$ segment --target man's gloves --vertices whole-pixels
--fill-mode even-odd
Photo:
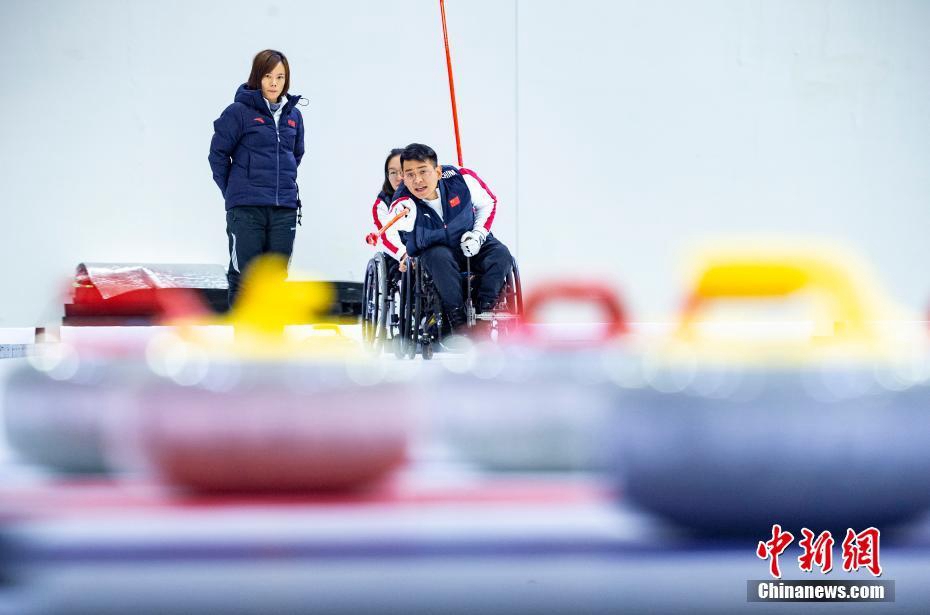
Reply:
[[[461,237],[460,246],[465,256],[470,257],[477,255],[481,247],[484,242],[485,238],[481,233],[474,231],[467,231]]]

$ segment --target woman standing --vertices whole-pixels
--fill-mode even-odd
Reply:
[[[304,153],[304,128],[302,116],[297,106],[301,96],[289,94],[290,74],[287,58],[279,51],[268,49],[258,53],[254,58],[248,81],[238,88],[233,101],[215,122],[209,157],[214,179],[221,191],[225,200],[227,230],[230,260],[227,272],[230,307],[234,302],[239,289],[241,275],[253,259],[262,254],[275,252],[290,260],[299,219],[300,203],[297,182],[297,169]]]

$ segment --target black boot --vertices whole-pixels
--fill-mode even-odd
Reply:
[[[447,310],[446,310],[449,329],[452,334],[458,333],[466,326],[466,315],[463,307],[459,307]]]
[[[478,307],[478,313],[484,313],[493,311],[496,306],[496,301],[483,299],[479,300]]]

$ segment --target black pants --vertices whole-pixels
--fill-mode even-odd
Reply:
[[[420,253],[419,261],[431,275],[444,308],[448,312],[461,311],[465,303],[461,273],[466,270],[466,257],[459,248],[452,249],[444,245],[435,245]],[[493,307],[512,268],[512,257],[506,246],[490,234],[478,254],[471,258],[471,271],[476,274],[478,310],[483,311]]]
[[[386,272],[388,281],[399,280],[400,276],[399,267],[399,261],[384,252],[383,256],[386,267]]]
[[[233,305],[239,290],[241,277],[253,259],[263,254],[272,253],[281,255],[289,261],[292,253],[296,230],[297,209],[293,208],[266,206],[238,206],[228,210],[226,216],[230,261],[227,273],[229,306]]]

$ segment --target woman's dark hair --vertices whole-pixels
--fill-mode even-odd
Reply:
[[[431,163],[434,167],[438,165],[438,160],[436,152],[430,147],[426,145],[417,143],[411,143],[402,150],[400,162],[402,166],[405,161],[412,161],[427,162]]]
[[[250,74],[247,84],[247,88],[255,90],[261,90],[261,83],[264,76],[272,72],[279,62],[283,64],[285,73],[285,81],[281,96],[289,92],[290,76],[289,64],[287,58],[282,52],[271,49],[267,49],[260,52],[254,57]]]
[[[394,192],[394,189],[389,180],[388,175],[388,165],[393,157],[400,155],[404,152],[404,149],[399,148],[395,148],[391,150],[384,163],[384,180],[382,188],[385,195],[392,196]]]

